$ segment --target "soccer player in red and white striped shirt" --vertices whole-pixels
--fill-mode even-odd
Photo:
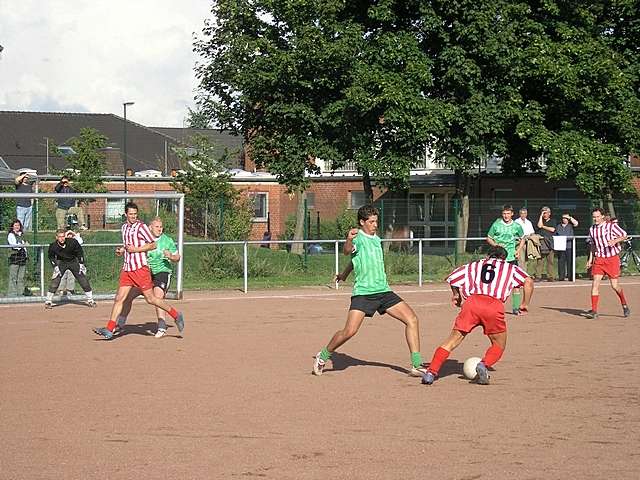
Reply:
[[[533,293],[533,280],[519,267],[506,261],[507,253],[503,247],[495,246],[489,250],[487,258],[464,265],[453,271],[446,280],[450,285],[453,293],[452,304],[458,307],[465,300],[461,310],[455,321],[453,328],[447,340],[436,349],[426,374],[423,374],[422,383],[430,385],[436,380],[440,369],[451,353],[475,327],[482,325],[484,332],[489,338],[491,344],[476,369],[478,375],[477,384],[489,384],[489,375],[487,369],[495,364],[501,357],[506,346],[507,330],[504,318],[504,303],[514,288],[524,287],[524,293],[520,308],[521,314],[526,313]]]
[[[623,309],[623,317],[628,317],[630,313],[623,291],[619,284],[618,279],[620,275],[620,263],[619,254],[621,250],[621,243],[626,239],[627,234],[616,222],[606,221],[604,212],[602,208],[598,207],[593,209],[592,214],[593,224],[590,228],[589,233],[591,248],[587,265],[587,269],[591,268],[593,278],[591,296],[591,309],[587,313],[587,318],[598,318],[599,286],[604,275],[608,275],[611,286],[617,294]]]
[[[124,255],[124,262],[119,281],[119,285],[109,321],[106,327],[93,329],[95,333],[107,339],[111,339],[124,303],[131,289],[137,287],[142,293],[147,303],[166,311],[174,320],[178,329],[181,333],[184,328],[184,316],[163,299],[155,296],[153,292],[153,283],[147,261],[147,252],[156,248],[155,240],[147,225],[138,220],[138,208],[135,203],[130,202],[125,205],[126,223],[121,227],[123,246],[116,249],[116,255]]]

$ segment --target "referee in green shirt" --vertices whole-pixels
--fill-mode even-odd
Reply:
[[[365,317],[372,317],[376,311],[380,314],[387,313],[405,324],[405,337],[411,353],[411,368],[408,373],[412,376],[420,377],[427,371],[422,365],[420,346],[419,321],[413,309],[400,297],[390,289],[386,277],[381,240],[376,234],[378,226],[378,210],[371,206],[363,206],[358,211],[358,221],[361,229],[354,228],[349,231],[343,250],[344,255],[350,255],[355,278],[351,303],[345,327],[334,334],[328,345],[316,355],[313,370],[314,375],[321,375],[326,363],[330,358],[332,353],[357,333]]]
[[[517,266],[520,253],[524,245],[524,232],[520,224],[513,221],[514,210],[511,205],[504,205],[502,208],[501,217],[495,220],[489,230],[487,237],[487,242],[492,246],[501,246],[507,251],[507,262]],[[518,315],[524,313],[520,311],[521,294],[520,289],[516,287],[511,294],[513,314]]]
[[[155,239],[156,249],[147,252],[147,259],[151,274],[154,287],[153,290],[154,295],[159,298],[164,298],[169,288],[171,279],[172,269],[172,263],[178,262],[181,257],[174,241],[167,235],[163,231],[163,224],[161,218],[157,217],[148,225],[150,230]],[[125,324],[132,305],[133,300],[142,293],[136,288],[132,288],[128,297],[118,318],[118,327],[121,331]],[[161,338],[166,334],[167,330],[165,311],[156,307],[158,323],[157,331],[154,337]]]

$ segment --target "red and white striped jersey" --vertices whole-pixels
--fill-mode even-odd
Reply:
[[[594,253],[596,257],[602,257],[606,258],[615,256],[619,254],[622,247],[620,243],[610,246],[609,246],[607,241],[621,237],[626,237],[627,233],[616,223],[610,222],[604,222],[599,225],[595,224],[590,227],[589,233]]]
[[[155,241],[153,236],[147,225],[140,221],[133,224],[127,222],[121,227],[123,245],[126,247],[128,245],[139,247]],[[146,252],[141,252],[131,253],[124,251],[124,259],[123,270],[128,271],[134,271],[148,265]]]
[[[472,295],[476,294],[489,296],[505,302],[514,288],[521,287],[528,276],[526,272],[517,266],[496,258],[486,258],[481,260],[473,262],[460,266],[449,275],[446,280],[452,287],[459,287],[461,295],[465,299]]]

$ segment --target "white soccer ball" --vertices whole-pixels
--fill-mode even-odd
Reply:
[[[471,357],[464,361],[463,369],[463,373],[466,378],[470,380],[474,380],[477,376],[476,369],[477,364],[482,360],[478,357]]]

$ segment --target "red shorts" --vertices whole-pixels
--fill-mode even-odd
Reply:
[[[591,270],[592,275],[606,275],[610,278],[618,278],[620,275],[620,258],[616,255],[611,257],[595,257],[592,265]]]
[[[128,271],[122,270],[120,275],[119,282],[119,287],[128,286],[138,287],[143,292],[154,287],[149,267],[144,265],[142,268],[132,271]]]
[[[457,317],[453,328],[463,333],[468,333],[476,327],[482,324],[485,335],[501,333],[507,331],[504,312],[504,306],[502,301],[489,296],[473,294],[463,303],[461,311]]]

